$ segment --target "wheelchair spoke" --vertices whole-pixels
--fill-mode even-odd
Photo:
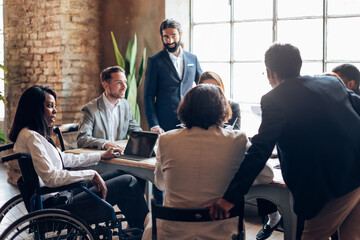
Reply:
[[[59,210],[50,209],[48,210],[42,210],[33,212],[19,219],[11,225],[0,237],[1,239],[8,240],[20,240],[31,239],[52,240],[71,239],[75,240],[80,239],[93,239],[93,234],[91,228],[68,212]]]
[[[25,215],[28,213],[26,209],[25,205],[20,195],[14,197],[5,203],[0,209],[0,234],[11,224],[16,220]]]

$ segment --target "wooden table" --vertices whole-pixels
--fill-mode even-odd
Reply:
[[[152,186],[153,181],[154,183],[154,174],[156,158],[150,158],[139,161],[125,159],[120,157],[115,158],[108,160],[101,160],[96,167],[96,169],[100,169],[104,172],[116,170],[122,170],[130,174],[147,180],[146,189],[146,198],[149,209],[151,208]],[[64,152],[78,154],[82,153],[101,152],[101,153],[106,151],[101,150],[82,148],[77,149],[67,150]],[[122,142],[120,145],[124,145]],[[126,140],[125,143],[126,145]]]
[[[245,200],[249,200],[257,198],[267,199],[277,205],[279,211],[283,218],[284,228],[284,239],[289,240],[296,239],[296,234],[297,218],[292,208],[293,202],[292,196],[289,190],[286,186],[283,180],[280,169],[273,168],[279,163],[277,159],[269,159],[270,165],[272,165],[274,173],[274,180],[272,183],[253,186],[245,197]],[[151,209],[152,186],[152,182],[154,182],[155,158],[150,158],[139,161],[130,160],[119,157],[112,159],[99,161],[98,167],[102,169],[102,171],[110,171],[115,169],[119,169],[127,172],[133,175],[147,180],[146,197],[149,209]],[[80,149],[67,150],[67,152],[78,154],[81,153],[88,153],[96,151],[99,152],[105,152],[100,150],[80,148]],[[121,145],[126,144],[126,141],[121,143]]]

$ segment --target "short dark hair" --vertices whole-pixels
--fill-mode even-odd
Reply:
[[[275,43],[266,51],[265,56],[265,63],[266,67],[276,73],[280,79],[284,79],[289,78],[296,77],[300,75],[300,70],[302,65],[302,61],[299,49],[291,44],[285,44]]]
[[[180,34],[182,31],[181,24],[175,20],[171,18],[168,19],[166,19],[161,23],[160,28],[160,35],[163,36],[163,35],[162,31],[168,28],[174,28],[178,30]]]
[[[180,103],[177,111],[179,120],[189,129],[195,126],[205,129],[208,129],[211,125],[220,126],[226,121],[231,118],[232,113],[231,108],[222,91],[220,87],[208,84],[201,84],[194,87],[187,92],[184,97]]]
[[[49,129],[45,116],[45,102],[47,94],[51,94],[56,100],[56,93],[52,90],[50,88],[38,85],[34,85],[26,90],[24,92],[21,96],[19,101],[14,120],[9,136],[9,137],[12,142],[16,142],[17,137],[19,133],[22,129],[26,127],[32,130],[37,132],[43,136],[47,139],[49,139],[51,131],[51,126]]]
[[[360,78],[360,73],[359,69],[355,66],[351,64],[342,64],[332,69],[332,72],[334,72],[339,75],[340,75],[341,79],[346,83],[351,80],[353,80],[355,81],[355,85],[358,90],[359,86]]]
[[[101,71],[100,76],[101,82],[109,82],[109,80],[110,80],[112,76],[111,75],[112,73],[121,72],[125,74],[125,70],[122,68],[118,66],[110,66],[112,67],[108,67]]]

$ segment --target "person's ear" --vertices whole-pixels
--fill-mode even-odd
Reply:
[[[102,86],[104,89],[105,90],[110,86],[108,84],[105,80],[103,83],[102,81]]]
[[[351,80],[346,83],[346,87],[351,90],[355,89],[355,80]]]
[[[183,32],[179,32],[180,39],[181,37],[182,39],[182,36]]]
[[[271,69],[267,68],[266,69],[267,77],[269,80],[274,78],[274,73]]]

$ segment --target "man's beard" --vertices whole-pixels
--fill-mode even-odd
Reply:
[[[177,42],[175,42],[170,44],[166,44],[163,42],[164,47],[166,48],[168,52],[173,53],[177,51],[180,45],[181,39]],[[172,45],[175,44],[175,45],[174,47],[170,47],[168,46]]]

